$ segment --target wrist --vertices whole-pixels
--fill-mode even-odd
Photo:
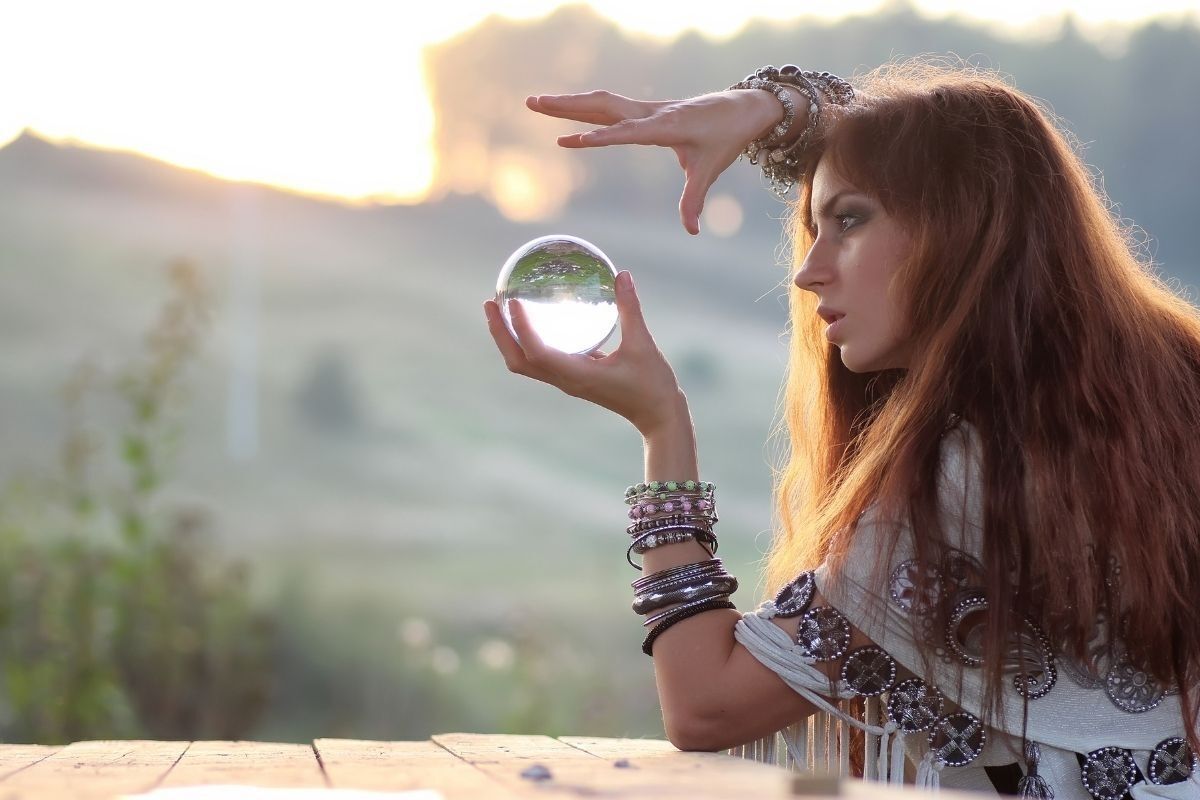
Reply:
[[[646,444],[659,440],[677,439],[682,434],[692,435],[693,431],[693,424],[687,399],[682,390],[678,390],[675,396],[660,407],[660,412],[651,420],[636,426]]]
[[[655,481],[676,481],[699,480],[698,458],[695,433],[690,414],[685,404],[659,426],[643,433],[644,451],[644,473],[646,482]]]
[[[757,131],[752,141],[760,141],[770,137],[774,129],[784,119],[785,110],[781,102],[772,92],[752,88],[734,89],[740,96],[746,107],[745,113],[749,119],[754,121],[753,129]]]

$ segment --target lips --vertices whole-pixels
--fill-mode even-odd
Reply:
[[[842,312],[822,306],[817,308],[817,313],[826,323],[831,324],[845,316]]]

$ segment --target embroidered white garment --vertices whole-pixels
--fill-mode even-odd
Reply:
[[[733,753],[798,769],[827,769],[845,774],[847,725],[866,731],[866,778],[903,783],[903,759],[912,763],[918,786],[973,790],[998,795],[984,768],[1017,763],[1024,770],[1020,739],[1024,700],[1011,686],[1004,694],[1003,730],[987,729],[987,743],[976,759],[963,767],[943,766],[932,757],[925,732],[904,736],[887,719],[878,701],[868,701],[867,721],[850,717],[843,701],[855,694],[840,680],[831,697],[829,680],[775,622],[775,603],[768,601],[736,623],[735,639],[797,692],[823,711],[815,719],[797,723],[751,747],[733,749]],[[1093,800],[1081,778],[1080,756],[1108,747],[1130,750],[1142,776],[1149,776],[1149,762],[1155,747],[1170,737],[1185,736],[1178,695],[1166,695],[1155,708],[1137,713],[1125,712],[1110,699],[1104,687],[1086,688],[1066,669],[1058,669],[1056,684],[1043,696],[1028,700],[1027,738],[1041,747],[1037,771],[1057,800]],[[836,608],[858,630],[910,672],[920,676],[926,670],[912,637],[912,624],[905,611],[888,598],[887,578],[880,584],[876,562],[897,523],[881,519],[872,507],[859,520],[848,556],[836,573],[825,564],[813,574],[823,604]],[[981,490],[978,434],[969,423],[960,422],[943,437],[938,500],[948,544],[977,559],[981,551]],[[949,701],[978,717],[982,717],[983,671],[933,658],[933,681]],[[1142,777],[1129,791],[1133,800],[1200,800],[1200,770],[1193,770],[1190,780],[1159,786]],[[911,543],[902,532],[885,572],[913,557]]]

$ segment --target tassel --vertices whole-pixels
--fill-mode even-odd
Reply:
[[[805,771],[807,767],[807,719],[790,725],[781,732],[785,746],[784,767],[792,771]]]
[[[867,697],[864,702],[864,722],[867,729],[864,733],[864,780],[878,780],[879,776],[874,772],[876,748],[878,746],[877,737],[870,729],[876,727],[879,714],[879,700],[875,697]]]
[[[839,720],[839,775],[844,778],[849,776],[850,771],[849,767],[850,745],[850,726],[843,720]],[[844,709],[849,714],[849,709],[847,705]]]
[[[828,770],[827,749],[827,736],[828,714],[819,711],[814,717],[813,756],[813,767],[816,772],[826,774]]]
[[[1018,796],[1027,800],[1053,800],[1054,796],[1053,791],[1043,778],[1038,775],[1038,767],[1040,759],[1040,747],[1037,742],[1027,741],[1025,747],[1026,775],[1017,782]]]
[[[905,766],[904,731],[898,731],[893,738],[890,760],[891,773],[887,778],[888,785],[893,785],[902,786],[905,781]]]
[[[776,765],[777,761],[777,747],[776,734],[772,734],[763,739],[764,748],[763,749],[763,761],[768,764]]]
[[[889,769],[889,756],[891,751],[890,744],[891,737],[897,732],[898,728],[895,722],[889,720],[883,727],[883,732],[880,738],[876,769],[877,773],[877,780],[882,781],[888,781],[890,772]]]
[[[916,788],[925,789],[932,793],[938,793],[940,789],[940,772],[943,766],[942,762],[936,760],[931,750],[925,754],[917,768],[915,782]]]

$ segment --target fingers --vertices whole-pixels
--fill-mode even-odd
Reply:
[[[616,281],[616,303],[618,311],[621,331],[621,349],[631,345],[636,347],[647,342],[652,342],[652,337],[646,324],[631,274],[627,269],[618,273]]]
[[[578,357],[547,347],[530,324],[527,316],[520,304],[510,302],[510,315],[516,338],[506,325],[496,300],[488,300],[483,303],[489,329],[509,371],[556,384],[578,369]],[[618,349],[637,348],[647,343],[653,344],[653,339],[646,324],[631,274],[626,269],[617,275],[615,296],[621,332],[621,344]],[[596,350],[583,355],[594,362],[612,356]]]
[[[648,101],[640,101],[602,90],[592,92],[557,95],[539,95],[526,97],[526,105],[530,109],[549,116],[600,125],[609,125],[625,119],[640,118],[649,115],[659,103]]]
[[[660,145],[666,146],[675,143],[672,137],[672,130],[660,119],[644,118],[623,120],[607,126],[590,131],[558,138],[561,146],[596,147],[627,144]]]
[[[529,321],[525,307],[518,301],[510,300],[508,307],[510,320],[516,334],[515,338],[504,322],[498,303],[492,299],[484,303],[490,332],[510,371],[556,385],[562,381],[556,379],[564,365],[569,366],[570,355],[546,346]]]
[[[525,99],[527,107],[546,115],[604,126],[595,130],[559,136],[557,142],[560,146],[570,148],[596,147],[620,144],[667,144],[671,127],[661,119],[651,119],[654,112],[668,103],[664,101],[640,101],[600,90],[582,94],[529,96]]]
[[[527,359],[524,352],[505,324],[498,303],[493,300],[486,300],[484,304],[485,316],[488,323],[488,328],[509,370],[521,374],[527,369]]]
[[[697,172],[687,175],[679,206],[681,221],[686,230],[693,235],[699,235],[699,219],[703,209],[707,192],[715,180],[715,176]]]

